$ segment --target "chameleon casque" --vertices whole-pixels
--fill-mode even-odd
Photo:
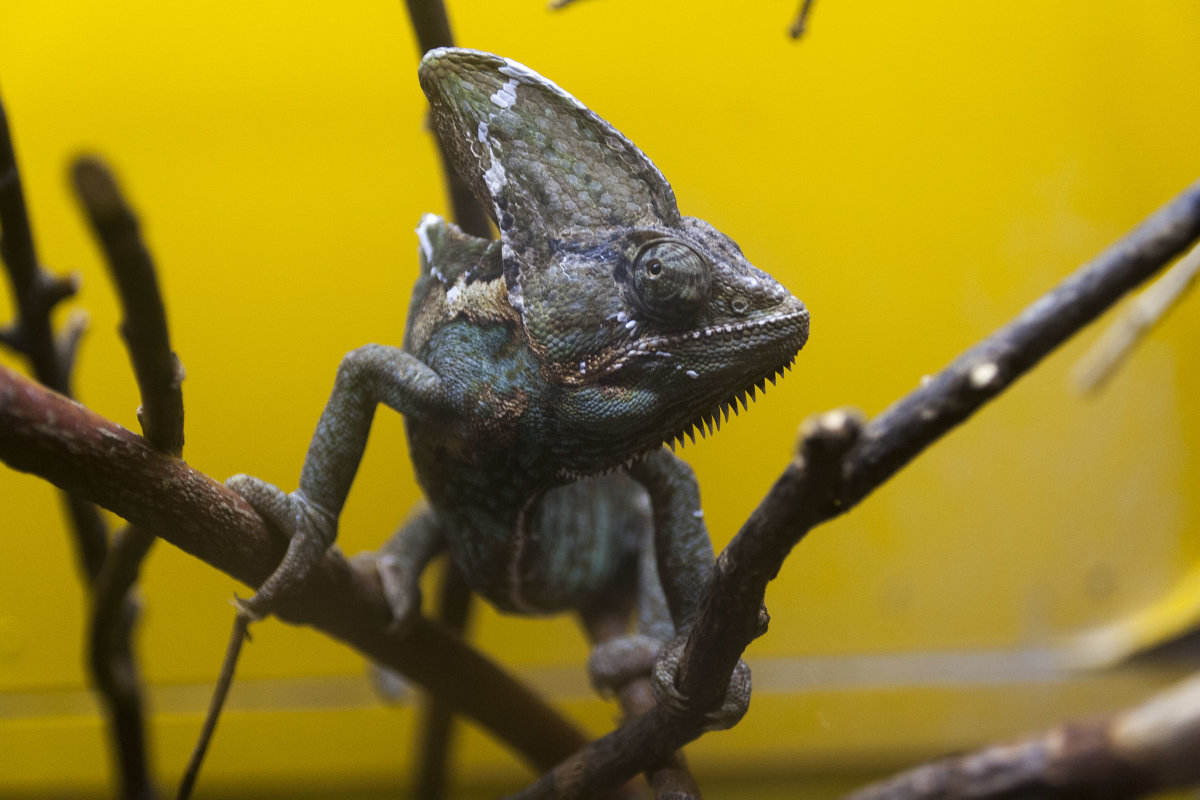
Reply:
[[[512,60],[477,51],[446,48],[429,51],[419,66],[419,79],[432,107],[432,122],[455,167],[499,228],[500,240],[479,239],[430,214],[417,227],[420,261],[402,348],[370,344],[346,354],[304,462],[298,490],[288,494],[256,478],[238,474],[228,483],[291,540],[281,565],[242,607],[255,617],[269,613],[276,598],[297,588],[335,539],[338,519],[365,446],[375,407],[381,403],[404,415],[412,460],[429,504],[406,523],[375,559],[399,625],[419,612],[418,575],[441,548],[448,549],[472,589],[506,612],[542,614],[573,610],[586,615],[625,570],[638,570],[639,632],[609,648],[613,656],[652,671],[658,702],[678,706],[672,658],[690,627],[713,555],[692,470],[662,445],[715,422],[790,364],[808,336],[807,308],[771,277],[750,264],[734,242],[704,221],[679,215],[672,189],[653,163],[624,136],[553,83]],[[739,720],[749,701],[749,671],[739,663],[722,707],[710,713],[713,728]],[[601,644],[591,659],[595,680],[617,679]]]

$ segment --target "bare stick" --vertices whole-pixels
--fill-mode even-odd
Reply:
[[[113,511],[133,524],[157,531],[163,539],[254,588],[267,578],[281,559],[284,545],[241,497],[181,461],[158,452],[137,435],[5,368],[0,366],[0,459],[14,469],[34,473],[67,491],[74,492]],[[547,769],[586,743],[584,736],[532,691],[440,627],[421,618],[404,637],[391,629],[392,615],[373,569],[358,571],[336,552],[330,552],[314,571],[302,592],[281,602],[276,615],[288,623],[310,625],[409,677],[443,698],[456,712],[469,715],[516,751],[535,768]]]
[[[1200,762],[1195,758],[1200,749],[1200,674],[1164,691],[1140,706],[1100,719],[1061,725],[1030,739],[997,746],[924,765],[854,792],[845,800],[935,800],[968,796],[974,800],[1002,800],[1019,797],[1062,797],[1131,798],[1183,787],[1200,780]]]
[[[55,277],[42,269],[37,257],[11,136],[4,107],[0,102],[0,256],[11,284],[17,309],[17,318],[14,324],[4,330],[0,340],[26,357],[36,378],[48,387],[67,396],[72,395],[70,378],[79,335],[79,329],[74,329],[57,341],[50,325],[50,312],[62,300],[73,295],[79,286],[76,277]],[[107,527],[94,506],[73,498],[67,498],[67,506],[83,571],[90,583],[96,578],[107,551]]]
[[[803,0],[801,5],[789,28],[789,34],[792,39],[798,39],[802,37],[807,30],[808,18],[815,0]]]
[[[1182,299],[1195,284],[1200,271],[1200,246],[1192,250],[1130,302],[1117,320],[1106,329],[1100,338],[1076,365],[1071,374],[1080,391],[1086,393],[1096,392],[1112,377],[1134,349],[1145,337]]]
[[[186,768],[177,793],[178,800],[187,800],[190,796],[198,776],[200,768],[216,728],[225,701],[232,684],[242,645],[248,637],[249,624],[252,620],[251,616],[239,607],[231,633],[217,683],[210,701],[210,705],[197,743]]]
[[[448,705],[434,696],[430,696],[424,705],[420,719],[415,776],[412,795],[415,800],[440,800],[446,796],[448,767],[453,733],[453,715]],[[447,559],[440,583],[440,594],[435,612],[439,622],[456,635],[462,635],[469,621],[472,602],[472,595],[460,570],[452,559]]]
[[[524,800],[556,796],[579,797],[618,784],[700,734],[702,713],[718,703],[738,657],[762,627],[758,615],[767,582],[774,578],[788,553],[814,526],[844,513],[906,465],[909,461],[980,408],[1123,295],[1163,267],[1200,237],[1200,180],[1022,312],[1015,319],[972,348],[862,429],[855,415],[833,411],[805,424],[799,457],[789,466],[719,558],[706,584],[697,620],[687,644],[676,688],[695,704],[685,713],[672,717],[659,707],[588,746],[517,795]]]

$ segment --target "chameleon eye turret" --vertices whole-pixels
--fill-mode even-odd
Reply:
[[[634,260],[631,279],[640,310],[649,318],[669,324],[685,324],[694,318],[707,302],[711,289],[713,268],[703,256],[684,242],[670,239],[660,239],[642,246]]]

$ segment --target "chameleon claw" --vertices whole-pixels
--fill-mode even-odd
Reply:
[[[374,566],[381,583],[381,587],[391,609],[393,618],[389,631],[401,635],[407,634],[420,615],[421,599],[418,576],[411,574],[403,560],[392,555],[386,553],[373,557]]]
[[[651,689],[657,703],[671,713],[678,715],[684,715],[692,710],[692,701],[678,690],[676,683],[687,638],[683,635],[677,637],[664,647],[651,675]],[[744,716],[748,709],[751,689],[751,676],[749,667],[740,658],[732,673],[721,705],[705,714],[707,722],[704,726],[705,731],[725,730],[732,727]]]

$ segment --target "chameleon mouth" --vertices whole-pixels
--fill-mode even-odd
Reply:
[[[744,411],[757,397],[757,393],[766,391],[767,382],[774,386],[778,377],[784,377],[794,364],[796,356],[808,339],[809,317],[807,309],[801,305],[799,309],[754,320],[714,326],[671,337],[660,337],[667,342],[650,344],[645,350],[653,349],[655,354],[667,355],[662,346],[678,348],[682,345],[705,346],[706,340],[735,343],[743,352],[734,357],[739,364],[771,362],[773,354],[776,365],[764,372],[742,372],[741,377],[729,376],[728,383],[743,383],[743,388],[719,398],[710,409],[693,418],[665,437],[664,442],[674,449],[677,443],[682,447],[687,439],[694,443],[698,432],[702,438],[718,430],[723,422],[728,422],[731,410],[736,417],[740,406]]]
[[[669,348],[700,343],[706,340],[727,341],[745,338],[750,340],[762,337],[772,343],[780,341],[776,331],[782,328],[795,328],[801,332],[794,352],[799,351],[807,339],[808,320],[809,316],[807,309],[801,306],[800,310],[766,316],[753,320],[709,326],[679,334],[653,336],[634,341],[611,366],[609,370],[616,370],[623,366],[632,358],[651,356],[668,357],[672,355]]]
[[[765,393],[768,381],[774,387],[777,379],[785,376],[795,362],[794,355],[770,374],[755,381],[726,399],[717,403],[713,409],[701,415],[664,439],[663,443],[671,447],[672,451],[676,451],[676,442],[681,449],[685,444],[685,439],[695,445],[697,432],[701,438],[720,430],[722,421],[728,422],[731,410],[734,417],[739,414],[739,403],[742,410],[748,409],[750,403],[757,399],[757,393]]]

